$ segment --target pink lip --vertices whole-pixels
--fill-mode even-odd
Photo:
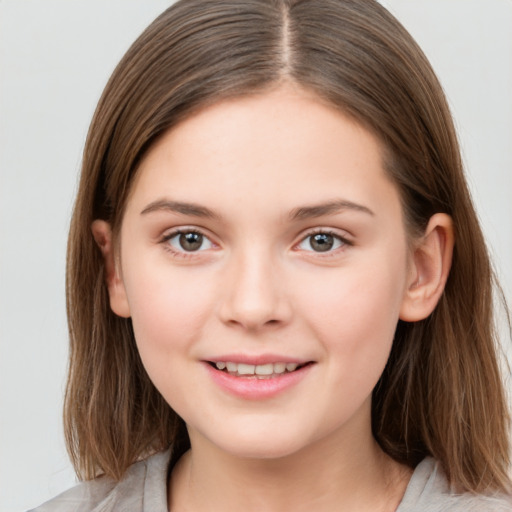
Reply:
[[[294,363],[299,365],[306,364],[310,360],[296,358],[284,355],[274,354],[262,354],[258,355],[238,354],[222,354],[224,355],[215,356],[207,359],[207,361],[214,362],[231,362],[239,364],[245,364],[260,365],[272,363]]]
[[[240,398],[251,400],[262,400],[271,398],[281,393],[297,384],[304,379],[314,365],[315,364],[309,364],[292,372],[286,372],[275,377],[266,379],[259,379],[255,377],[238,377],[212,367],[210,363],[204,362],[204,366],[215,384],[225,391]],[[244,362],[231,359],[218,359],[221,361]],[[272,362],[280,362],[284,359],[273,359]],[[250,362],[245,364],[253,364],[254,359],[251,357]],[[283,361],[293,362],[288,360]]]

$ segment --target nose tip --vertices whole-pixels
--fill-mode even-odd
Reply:
[[[264,327],[269,327],[276,326],[283,323],[283,319],[278,317],[279,316],[273,307],[267,307],[271,305],[266,303],[266,307],[254,306],[238,303],[236,307],[231,309],[228,313],[224,315],[224,322],[234,326],[239,326],[249,331],[257,331]]]
[[[288,322],[291,315],[291,309],[282,280],[278,278],[276,269],[259,261],[250,263],[246,262],[240,267],[238,271],[234,271],[228,280],[230,284],[224,299],[220,307],[221,320],[228,325],[241,327],[249,331],[257,331],[264,328],[274,328]]]

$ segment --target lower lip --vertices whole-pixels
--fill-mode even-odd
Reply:
[[[264,379],[260,379],[252,377],[239,377],[231,375],[229,373],[215,369],[208,363],[203,363],[212,379],[221,389],[241,398],[255,400],[264,400],[275,396],[299,383],[309,372],[314,364],[309,364],[292,372],[287,372],[275,377]]]

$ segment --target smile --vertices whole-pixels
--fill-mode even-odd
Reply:
[[[203,365],[213,382],[224,392],[246,400],[262,400],[274,397],[297,385],[304,380],[316,363],[312,361],[283,362],[285,361],[270,362],[266,356],[264,361],[255,361],[235,362],[226,357],[226,360],[203,361]],[[257,362],[261,364],[251,364]]]
[[[214,365],[216,369],[223,371],[233,376],[240,377],[262,379],[266,379],[275,378],[287,373],[293,372],[305,365],[299,365],[298,363],[288,362],[290,363],[281,362],[253,365],[255,364],[238,363],[226,361],[219,361],[211,364]]]

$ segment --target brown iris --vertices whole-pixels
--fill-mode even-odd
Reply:
[[[203,236],[199,233],[189,232],[180,234],[179,239],[179,243],[182,249],[186,251],[196,251],[202,246],[203,240]]]
[[[334,242],[334,238],[332,235],[325,233],[318,233],[311,236],[310,239],[310,245],[313,250],[319,252],[324,252],[328,251],[333,248]]]

